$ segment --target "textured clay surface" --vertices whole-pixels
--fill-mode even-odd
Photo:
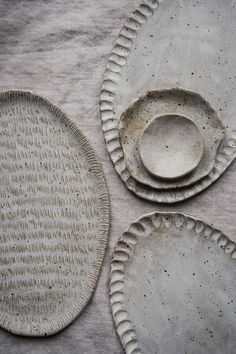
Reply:
[[[155,189],[172,189],[191,185],[210,173],[215,163],[215,157],[220,144],[224,136],[225,130],[215,111],[212,108],[201,96],[195,93],[178,89],[169,89],[171,90],[152,91],[132,104],[122,115],[119,123],[120,139],[125,155],[127,167],[134,178],[138,181]],[[144,167],[140,158],[138,150],[138,145],[143,131],[150,123],[156,115],[168,114],[169,112],[187,116],[195,123],[202,136],[204,144],[204,151],[203,156],[199,165],[192,173],[184,178],[173,181],[167,181],[158,179],[151,176]],[[168,131],[167,139],[170,139],[173,134],[172,130],[167,127]],[[188,136],[182,138],[188,144]],[[177,143],[175,148],[178,149]]]
[[[87,141],[76,127],[61,110],[46,100],[29,92],[15,91],[8,91],[0,94],[0,202],[1,206],[0,219],[0,274],[1,278],[0,289],[0,325],[11,332],[18,334],[34,336],[44,336],[56,333],[74,320],[88,302],[95,287],[106,245],[109,213],[108,197],[102,171],[94,152]]]
[[[198,354],[234,354],[236,341],[235,333],[236,329],[235,315],[236,311],[235,293],[236,289],[236,275],[235,271],[236,251],[236,245],[220,231],[213,228],[204,222],[182,214],[172,213],[154,213],[145,216],[133,223],[123,235],[114,250],[111,272],[110,293],[111,308],[118,333],[126,353],[132,354],[161,353],[175,354],[179,353]]]
[[[124,25],[118,37],[107,64],[101,92],[101,116],[106,146],[116,170],[128,188],[139,196],[152,201],[167,203],[173,203],[189,198],[205,189],[221,176],[236,156],[235,141],[236,136],[234,119],[235,101],[231,96],[235,90],[235,81],[231,78],[235,77],[235,25],[234,16],[236,11],[234,2],[229,0],[225,4],[212,1],[203,2],[166,0],[158,2],[157,0],[147,0],[134,11]],[[211,159],[209,163],[210,173],[193,185],[178,189],[174,188],[167,190],[152,187],[144,181],[133,176],[127,162],[126,151],[122,147],[119,137],[119,121],[121,116],[133,102],[144,96],[148,92],[155,90],[171,89],[176,87],[198,93],[213,107],[227,129],[226,139],[217,154],[215,161]]]

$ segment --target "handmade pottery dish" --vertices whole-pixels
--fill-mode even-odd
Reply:
[[[200,131],[194,122],[182,115],[167,113],[153,119],[144,130],[140,136],[138,148],[141,160],[148,171],[155,176],[161,178],[170,180],[182,177],[191,172],[198,166],[202,158],[204,150],[204,142]]]
[[[0,289],[0,326],[15,334],[31,336],[48,336],[61,330],[76,318],[84,308],[94,292],[105,250],[109,223],[109,201],[103,173],[97,157],[87,140],[62,110],[46,99],[32,93],[23,91],[8,91],[0,93],[0,195],[1,208],[0,217],[0,274],[1,278]]]
[[[159,353],[166,353],[170,354],[183,353],[213,354],[234,353],[236,342],[235,332],[236,328],[235,316],[236,310],[235,294],[236,290],[236,274],[235,270],[236,250],[236,244],[220,231],[202,221],[190,216],[178,213],[160,213],[156,212],[144,216],[130,225],[123,235],[115,248],[111,265],[110,298],[111,310],[118,334],[126,353],[130,354]]]
[[[180,2],[169,0],[159,2],[155,0],[147,0],[134,11],[120,32],[107,64],[101,91],[101,116],[106,146],[116,170],[128,188],[139,196],[153,201],[171,203],[186,199],[202,191],[218,179],[236,157],[236,139],[234,114],[236,102],[234,96],[236,85],[234,80],[236,65],[235,59],[236,37],[235,23],[236,9],[231,0],[224,2],[210,0],[206,2],[184,1]],[[162,178],[146,168],[140,157],[138,146],[140,134],[155,116],[173,113],[184,115],[195,123],[201,132],[204,142],[204,151],[202,159],[193,171],[180,178],[177,173],[175,179]],[[148,97],[149,91],[153,95],[164,92],[167,97],[167,92],[172,93],[167,105],[154,100],[151,105]],[[192,95],[192,99],[180,106],[173,106],[177,92],[181,96]],[[127,115],[132,106],[138,115],[130,119]],[[208,114],[212,115],[211,124],[205,125]],[[212,138],[213,146],[208,139],[208,135]],[[216,133],[216,144],[214,140],[214,133]],[[194,115],[199,117],[196,122]],[[200,116],[203,112],[203,122]],[[217,124],[215,128],[213,121]]]
[[[217,151],[224,137],[225,129],[212,107],[198,94],[180,89],[172,89],[168,90],[153,91],[148,93],[136,101],[123,113],[119,122],[120,143],[123,149],[127,168],[132,176],[138,181],[148,186],[159,189],[172,189],[190,185],[196,182],[210,173],[213,168]],[[197,157],[200,148],[202,157],[197,160],[196,169],[189,175],[184,178],[177,179],[185,174],[173,177],[174,180],[170,182],[167,173],[171,173],[171,165],[166,159],[166,155],[162,152],[156,161],[157,166],[162,163],[168,164],[166,173],[167,181],[155,178],[153,173],[149,173],[142,162],[138,145],[144,130],[148,127],[155,117],[160,115],[162,116],[162,131],[153,131],[153,138],[157,143],[162,141],[164,146],[169,146],[169,143],[176,132],[170,125],[168,119],[169,111],[176,115],[187,117],[194,123],[196,131],[202,136],[202,141],[195,148],[193,144],[193,152]],[[186,153],[181,155],[181,148],[180,144],[189,145],[191,138],[185,130],[185,125],[186,119],[181,119],[178,123],[179,136],[182,141],[175,142],[175,154],[172,148],[172,159],[179,168],[181,162],[177,158],[182,158],[182,171],[188,170]],[[149,154],[154,154],[159,152],[149,145]],[[165,129],[164,136],[163,129]]]

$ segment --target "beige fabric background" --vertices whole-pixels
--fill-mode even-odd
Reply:
[[[162,206],[141,200],[127,190],[116,173],[105,149],[100,123],[99,104],[99,91],[106,63],[116,37],[126,18],[139,4],[141,0],[0,0],[0,89],[28,89],[47,97],[63,108],[89,139],[101,159],[109,190],[111,203],[111,227],[107,251],[95,295],[85,310],[77,320],[66,329],[57,335],[49,338],[25,338],[12,335],[0,328],[0,354],[85,354],[119,354],[123,352],[115,330],[109,308],[108,294],[109,268],[112,251],[121,233],[128,224],[145,213],[157,210],[182,211],[204,219],[218,228],[224,230],[226,234],[236,241],[235,227],[236,223],[236,195],[233,190],[236,179],[236,164],[234,163],[222,177],[212,187],[190,200],[174,206]]]

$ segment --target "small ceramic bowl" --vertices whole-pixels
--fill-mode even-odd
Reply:
[[[173,113],[169,113],[154,118],[143,131],[139,140],[139,153],[142,161],[147,170],[153,175],[157,177],[170,180],[182,177],[193,171],[199,164],[202,158],[204,151],[204,143],[202,135],[197,125],[191,120],[185,116]]]

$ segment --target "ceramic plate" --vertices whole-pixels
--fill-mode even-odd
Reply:
[[[158,202],[173,203],[190,197],[210,186],[226,169],[234,159],[236,155],[236,139],[234,114],[235,110],[235,93],[236,87],[235,80],[236,64],[235,59],[236,37],[235,22],[236,10],[234,0],[225,1],[215,0],[197,2],[192,0],[176,1],[164,0],[159,3],[155,0],[147,0],[135,10],[125,24],[120,33],[108,61],[101,92],[101,109],[102,125],[107,149],[118,173],[128,188],[143,198]],[[147,176],[143,174],[139,180],[137,176],[138,171],[131,170],[127,162],[126,152],[120,141],[119,128],[119,122],[121,117],[133,103],[151,91],[170,90],[174,88],[183,89],[200,95],[214,110],[226,129],[225,140],[209,163],[210,171],[192,184],[188,180],[184,188],[163,188],[150,186],[151,176],[149,176],[149,185],[145,180]]]
[[[110,300],[112,313],[118,334],[126,353],[131,354],[150,354],[161,353],[175,354],[180,353],[197,354],[234,354],[236,344],[236,304],[235,300],[236,290],[236,274],[235,270],[236,254],[236,245],[220,231],[215,229],[201,220],[185,215],[177,213],[155,213],[146,215],[135,222],[126,230],[114,250],[111,268],[110,293]]]
[[[214,165],[216,154],[225,134],[225,129],[212,107],[199,95],[192,92],[179,89],[173,89],[169,90],[153,91],[134,102],[122,115],[119,122],[120,143],[124,151],[126,164],[127,168],[131,174],[137,181],[155,189],[170,189],[188,186],[196,182],[209,174]],[[193,154],[198,153],[198,149],[191,133],[185,130],[184,119],[190,119],[195,125],[201,136],[204,145],[201,159],[192,173],[180,178],[169,180],[169,178],[165,179],[155,178],[147,169],[140,155],[140,147],[139,143],[143,133],[157,116],[162,116],[163,120],[162,129],[155,130],[151,128],[153,136],[150,140],[150,133],[146,150],[150,157],[154,155],[155,164],[159,169],[163,163],[167,165],[167,169],[162,177],[170,175],[173,167],[173,163],[176,163],[176,168],[181,168],[184,172],[188,165],[189,154],[192,145]],[[176,112],[171,114],[179,115],[182,119],[179,123],[179,138],[175,135],[177,131],[176,128],[168,124],[168,118],[169,112]],[[160,148],[164,149],[163,153],[159,156],[155,156]],[[181,154],[181,147],[183,143],[185,147]],[[167,151],[172,162],[171,164],[168,158]]]
[[[106,246],[109,218],[109,209],[107,189],[100,164],[88,141],[69,119],[64,112],[46,99],[29,92],[11,91],[0,93],[0,202],[1,206],[0,217],[0,325],[12,333],[31,336],[47,336],[60,331],[78,316],[88,302],[95,288]]]

